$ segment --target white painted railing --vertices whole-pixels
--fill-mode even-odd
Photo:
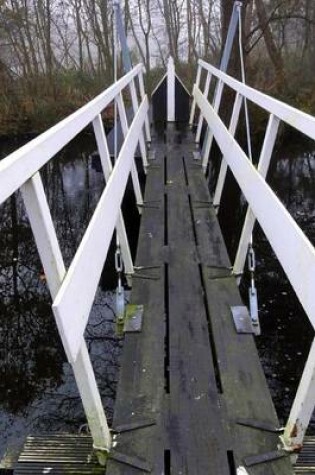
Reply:
[[[72,366],[93,439],[94,446],[100,453],[109,451],[111,446],[111,438],[84,337],[84,333],[112,236],[116,227],[118,233],[126,274],[133,274],[133,265],[121,210],[121,205],[128,178],[131,173],[137,204],[143,203],[134,157],[135,151],[139,142],[144,166],[147,165],[143,134],[150,141],[148,122],[148,100],[144,90],[143,73],[143,65],[139,65],[86,105],[41,135],[7,157],[0,162],[0,204],[19,188],[22,194],[53,301],[53,310],[67,357]],[[93,127],[104,174],[107,183],[95,211],[77,251],[68,270],[66,270],[39,171],[41,167],[51,159],[68,143],[90,123]],[[117,104],[124,137],[124,141],[114,168],[112,166],[101,115],[102,111],[115,100]],[[128,126],[122,93],[126,88],[130,89],[134,114],[132,124]]]
[[[233,269],[235,276],[242,274],[255,221],[257,219],[280,262],[308,317],[315,329],[315,252],[314,247],[265,181],[280,122],[288,124],[315,141],[315,118],[243,84],[201,60],[198,64],[197,80],[193,90],[194,101],[189,123],[193,124],[196,106],[200,112],[198,122],[196,141],[199,142],[202,123],[205,119],[208,130],[203,148],[202,165],[206,173],[213,138],[215,138],[223,156],[219,175],[214,196],[214,206],[219,207],[227,170],[229,166],[249,205]],[[300,448],[315,405],[315,341],[311,349],[282,439],[287,450],[294,452]],[[269,113],[269,119],[257,169],[253,165],[240,146],[234,138],[238,123],[241,106],[245,98]],[[235,100],[228,129],[223,123],[218,113],[225,86],[235,91]],[[213,100],[209,103],[208,96],[211,79],[217,81]],[[199,90],[203,73],[206,73],[204,91]]]

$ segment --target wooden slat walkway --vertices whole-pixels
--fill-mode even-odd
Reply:
[[[145,197],[146,204],[142,218],[137,255],[138,272],[133,281],[132,303],[145,305],[143,332],[126,335],[119,387],[115,409],[114,427],[132,423],[139,424],[139,428],[116,436],[115,450],[134,458],[135,466],[140,459],[146,461],[153,474],[235,475],[237,467],[244,465],[244,458],[277,450],[278,435],[238,424],[243,418],[278,427],[277,419],[252,336],[236,334],[229,306],[242,304],[234,278],[230,274],[230,264],[200,164],[193,159],[193,138],[189,131],[176,131],[174,125],[169,125],[165,134],[156,134],[151,147],[155,150],[155,160],[151,161],[147,179]],[[249,467],[247,472],[254,475],[291,475],[293,470],[288,457]],[[110,475],[142,473],[140,469],[110,460],[105,474]]]
[[[39,436],[28,436],[19,458],[18,463],[14,471],[14,475],[38,475],[42,474],[57,475],[100,475],[104,474],[104,468],[99,466],[97,459],[93,451],[93,446],[91,437],[86,435],[62,434],[48,434]]]

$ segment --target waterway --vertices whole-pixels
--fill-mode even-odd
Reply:
[[[0,207],[0,460],[8,447],[13,448],[22,441],[27,434],[50,431],[86,431],[84,415],[71,370],[67,362],[55,327],[45,275],[41,265],[20,195],[18,193]],[[256,341],[264,368],[281,422],[287,417],[313,336],[313,331],[283,273],[262,231],[256,226],[254,236],[257,259],[257,283],[262,334]],[[40,171],[66,266],[70,263],[104,188],[104,182],[98,158],[93,153],[96,148],[93,137],[86,134],[70,144]],[[86,332],[86,339],[91,355],[105,410],[111,422],[123,339],[116,332],[115,320],[114,289],[116,285],[112,245],[102,276]],[[279,147],[273,159],[268,179],[276,193],[313,243],[315,243],[315,153],[308,144],[299,142],[298,146]],[[232,205],[227,196],[220,217],[230,254],[234,253],[245,207],[241,198]],[[135,253],[139,220],[130,187],[124,199],[124,215],[133,253]],[[0,147],[1,158],[9,152],[12,144],[3,143]],[[248,290],[244,281],[242,290],[245,298]],[[230,213],[224,212],[229,204]]]

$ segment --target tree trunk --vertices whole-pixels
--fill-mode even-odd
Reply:
[[[277,79],[277,83],[280,85],[285,83],[285,76],[283,62],[281,54],[274,40],[272,32],[267,14],[263,0],[255,0],[256,10],[257,8],[257,14],[262,31],[268,54],[272,63],[274,67]]]

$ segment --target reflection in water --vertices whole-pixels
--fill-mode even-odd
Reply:
[[[0,421],[0,460],[7,447],[18,443],[29,433],[58,430],[77,431],[86,421],[71,369],[67,363],[51,311],[51,302],[44,274],[20,194],[18,193],[1,205],[0,240]],[[41,170],[41,174],[65,263],[67,267],[73,257],[104,188],[104,182],[97,157],[91,156],[96,144],[85,135],[83,140],[76,140]],[[86,332],[86,338],[104,405],[110,420],[112,416],[113,402],[115,394],[119,356],[121,351],[121,340],[115,333],[113,291],[105,290],[115,286],[115,275],[112,265],[112,249],[104,271],[102,286],[98,290]],[[127,191],[125,199],[134,228],[128,230],[131,234],[140,221],[134,218],[134,200]],[[3,156],[10,152],[6,150]]]

